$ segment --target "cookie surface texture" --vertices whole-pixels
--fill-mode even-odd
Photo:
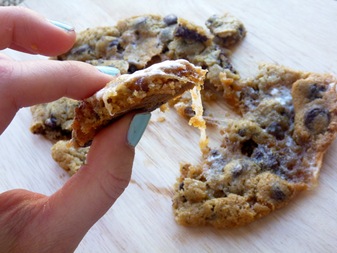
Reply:
[[[204,83],[203,100],[214,99],[213,94],[221,94],[225,100],[239,115],[235,120],[212,118],[212,111],[208,110],[204,111],[208,122],[219,129],[220,146],[210,146],[203,150],[202,162],[198,164],[182,164],[180,168],[181,173],[175,185],[175,194],[173,198],[173,209],[176,221],[181,225],[192,226],[210,225],[219,228],[231,228],[246,225],[286,205],[301,191],[314,188],[317,184],[324,153],[335,138],[337,125],[336,78],[331,75],[297,71],[280,66],[264,64],[260,66],[259,73],[253,78],[241,80],[229,59],[231,47],[241,41],[247,33],[242,23],[230,14],[225,14],[221,16],[215,15],[206,20],[207,30],[175,15],[164,16],[148,15],[132,17],[119,21],[115,26],[90,28],[80,33],[74,47],[67,53],[57,57],[58,60],[79,60],[95,65],[113,66],[119,69],[121,73],[129,75],[158,63],[169,60],[185,59],[207,71]],[[32,132],[44,135],[51,140],[68,139],[73,128],[74,110],[80,103],[63,98],[52,103],[39,105],[32,108],[34,122],[31,128]],[[112,92],[106,92],[110,95],[91,98],[81,104],[79,118],[98,113],[100,123],[91,130],[92,121],[79,124],[75,119],[75,136],[83,146],[89,142],[100,127],[111,121],[112,117],[118,117],[119,112],[125,113],[130,102],[136,104],[141,95],[137,94],[129,101],[120,99],[114,100],[113,105],[107,101],[113,100]],[[84,162],[88,148],[71,149],[62,141],[56,143],[52,151],[54,159],[71,174],[75,173]],[[188,118],[195,116],[192,106],[190,93],[184,93],[175,104],[178,113]],[[141,81],[134,87],[138,93],[148,92],[148,87]],[[151,101],[147,101],[148,108],[155,108]],[[126,88],[124,96],[130,96]],[[117,101],[125,102],[124,106]]]
[[[242,23],[231,16],[231,19],[225,18],[229,15],[212,17],[211,29],[207,30],[188,21],[171,14],[166,16],[152,15],[144,15],[131,17],[118,21],[115,26],[95,27],[86,29],[78,34],[75,45],[66,53],[53,58],[59,60],[74,60],[81,61],[98,66],[110,66],[118,68],[122,74],[129,74],[166,60],[185,59],[196,65],[208,70],[205,80],[206,89],[222,91],[224,86],[230,85],[233,81],[239,77],[229,60],[230,51],[222,44],[217,43],[215,38],[221,29],[229,41],[231,37],[236,37],[239,32],[233,25],[233,19],[235,24]],[[72,130],[72,122],[74,114],[74,109],[79,103],[65,98],[54,102],[53,108],[61,113],[52,113],[49,104],[40,105],[33,109],[33,120],[31,129],[33,133],[40,134],[55,141],[59,139],[68,139]],[[215,29],[216,34],[212,34],[214,24],[222,23],[221,28]],[[190,111],[190,97],[183,107]],[[230,21],[230,25],[226,27],[225,23]],[[65,116],[67,123],[63,124]],[[246,33],[242,33],[241,40]]]
[[[261,65],[259,74],[254,78],[239,82],[233,91],[232,95],[237,97],[235,104],[241,112],[242,119],[218,123],[222,134],[222,143],[220,147],[211,148],[203,154],[203,162],[198,165],[185,164],[181,165],[181,175],[176,184],[173,205],[175,217],[179,224],[190,226],[212,225],[218,228],[231,228],[245,225],[254,221],[287,204],[295,195],[304,190],[316,187],[324,153],[335,138],[337,127],[337,98],[336,90],[337,80],[333,76],[326,74],[321,75],[296,71],[279,66],[271,65]]]
[[[69,98],[62,98],[53,102],[40,104],[32,106],[31,109],[33,120],[30,129],[32,133],[42,135],[53,142],[60,140],[67,140],[71,138],[72,128],[72,124],[74,116],[75,108],[79,105],[79,101],[74,100]]]
[[[53,145],[51,149],[52,158],[58,163],[60,167],[64,169],[69,175],[74,175],[80,168],[80,167],[86,163],[86,158],[89,151],[89,147],[79,148],[74,148],[69,141],[61,140],[60,140]]]
[[[185,60],[176,60],[174,61],[166,61],[155,64],[143,70],[136,71],[132,74],[126,74],[118,76],[99,91],[91,97],[83,101],[75,111],[75,116],[73,124],[73,142],[79,146],[84,146],[91,141],[97,132],[112,121],[122,115],[134,110],[147,111],[152,111],[172,99],[191,89],[196,85],[203,85],[206,71],[192,64]]]

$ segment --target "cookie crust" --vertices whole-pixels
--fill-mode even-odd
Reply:
[[[172,99],[191,89],[196,85],[202,85],[205,77],[206,71],[192,64],[185,60],[177,60],[175,61],[165,61],[161,63],[155,64],[146,69],[129,74],[122,75],[116,78],[109,83],[101,90],[91,97],[83,101],[75,111],[75,116],[73,124],[73,131],[72,140],[75,145],[84,146],[88,144],[99,130],[120,116],[134,110],[147,111],[152,111]]]
[[[254,78],[239,82],[227,92],[236,97],[234,104],[242,114],[242,119],[224,122],[217,122],[222,134],[222,145],[217,148],[210,148],[203,153],[203,162],[197,165],[181,164],[181,175],[177,181],[173,201],[173,207],[176,221],[182,225],[190,226],[211,225],[218,228],[231,228],[246,225],[284,206],[300,192],[304,190],[313,188],[317,183],[324,153],[335,138],[337,129],[337,98],[336,89],[337,81],[334,76],[327,74],[319,74],[297,71],[277,65],[261,65],[259,74]]]

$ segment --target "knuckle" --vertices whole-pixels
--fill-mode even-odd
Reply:
[[[10,80],[12,79],[12,74],[13,76],[14,69],[13,65],[8,63],[8,61],[0,61],[0,80],[5,84]]]
[[[81,69],[81,67],[79,62],[68,61],[65,61],[61,62],[63,65],[64,69],[69,75],[71,79],[76,80],[83,75],[83,65]]]
[[[100,187],[104,195],[106,196],[108,200],[113,202],[122,194],[129,183],[129,179],[116,176],[111,172],[107,172],[105,176],[100,182]]]
[[[15,91],[17,84],[15,78],[16,72],[19,70],[15,70],[14,64],[10,61],[2,60],[0,60],[0,84],[1,96],[2,102],[6,101],[11,104],[17,109],[19,108],[16,102],[15,95]]]

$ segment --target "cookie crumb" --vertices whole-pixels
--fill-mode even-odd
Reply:
[[[162,123],[166,121],[166,119],[163,115],[162,117],[157,118],[157,122],[158,122]]]

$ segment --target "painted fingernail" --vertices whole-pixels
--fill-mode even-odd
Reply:
[[[151,113],[147,113],[149,112],[145,113],[136,114],[133,118],[130,125],[127,135],[127,140],[129,144],[130,145],[134,147],[137,145],[141,138],[146,128],[151,117]]]
[[[105,66],[96,66],[96,67],[100,72],[113,76],[119,75],[120,73],[119,69],[113,67]]]
[[[74,31],[75,30],[74,27],[71,26],[54,20],[48,20],[49,22],[58,27],[68,32]]]

